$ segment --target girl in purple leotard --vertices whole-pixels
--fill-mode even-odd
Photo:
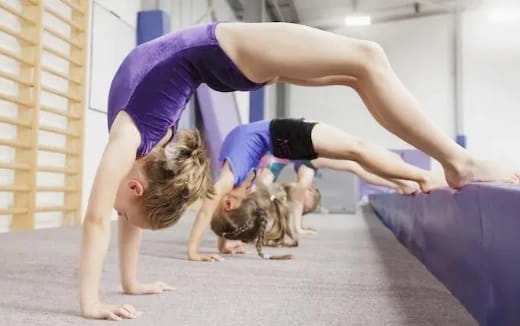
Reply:
[[[95,177],[83,228],[80,273],[80,298],[82,315],[89,318],[102,318],[116,320],[136,317],[137,313],[132,306],[109,305],[101,303],[98,296],[102,265],[109,238],[109,217],[113,208],[117,209],[119,216],[122,284],[125,292],[136,294],[161,292],[170,288],[162,283],[145,284],[137,281],[136,270],[141,228],[161,228],[175,223],[189,202],[200,196],[212,193],[207,170],[207,162],[199,146],[199,137],[195,134],[179,135],[177,143],[169,143],[183,109],[197,86],[202,82],[219,91],[252,90],[266,83],[283,82],[312,86],[341,85],[350,87],[358,93],[377,121],[389,130],[439,161],[444,168],[448,183],[456,188],[473,181],[502,181],[519,183],[519,174],[477,158],[457,145],[423,114],[419,104],[402,85],[391,68],[381,47],[372,42],[353,39],[300,25],[281,23],[221,23],[194,27],[170,34],[138,47],[128,55],[114,78],[110,92],[108,121],[110,136]],[[326,154],[333,148],[344,145],[345,141],[332,132],[316,140]],[[190,251],[190,260],[214,260],[214,256],[203,255]],[[364,143],[354,143],[352,153],[362,152]],[[430,190],[434,185],[423,182],[417,176],[423,190]],[[376,156],[367,161],[383,162],[382,157]],[[383,168],[400,174],[390,164]]]
[[[215,183],[215,195],[210,198],[205,198],[197,216],[189,241],[188,254],[193,255],[197,253],[201,235],[205,227],[210,223],[212,229],[219,237],[219,251],[225,253],[239,253],[243,251],[242,245],[229,245],[226,240],[256,241],[258,254],[265,259],[285,259],[289,256],[271,256],[262,254],[262,245],[271,240],[275,243],[294,245],[297,233],[302,233],[301,219],[304,209],[304,200],[300,199],[290,201],[275,193],[274,189],[257,182],[257,190],[253,191],[252,183],[256,178],[256,170],[263,156],[270,151],[278,159],[299,160],[318,160],[323,159],[356,161],[361,165],[365,165],[376,174],[389,179],[404,179],[397,182],[407,183],[411,188],[419,186],[412,180],[420,180],[424,184],[435,182],[436,176],[432,173],[407,164],[397,155],[374,144],[362,141],[338,129],[324,123],[310,122],[300,119],[272,119],[241,125],[233,129],[226,137],[222,145],[219,158],[222,167],[218,178]],[[343,141],[331,147],[328,142],[323,143],[319,139],[332,139],[337,138]],[[381,157],[383,161],[373,161],[373,156]],[[357,145],[363,143],[362,150],[358,152]],[[219,256],[213,255],[211,259],[220,260]],[[387,171],[386,166],[393,166]]]
[[[172,289],[162,282],[142,283],[137,280],[136,274],[138,250],[142,229],[159,229],[174,224],[189,205],[202,196],[210,196],[213,192],[209,172],[209,163],[197,131],[176,133],[178,121],[187,103],[198,86],[203,83],[218,91],[254,90],[264,84],[250,81],[236,66],[219,44],[215,35],[216,24],[210,24],[190,28],[166,35],[137,47],[125,58],[112,81],[108,104],[108,125],[110,137],[97,172],[88,206],[84,225],[81,258],[81,270],[80,299],[82,315],[86,317],[109,319],[135,318],[138,314],[131,305],[116,306],[99,303],[98,292],[102,261],[107,248],[111,210],[115,208],[119,216],[120,262],[123,289],[126,293],[135,294],[158,293]]]

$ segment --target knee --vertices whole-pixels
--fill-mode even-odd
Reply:
[[[367,150],[367,145],[365,141],[361,139],[357,138],[351,144],[349,150],[348,156],[352,158],[350,159],[357,162],[361,162],[365,159]]]
[[[362,60],[362,72],[364,76],[372,74],[381,70],[389,68],[389,64],[384,50],[381,45],[375,42],[371,41],[360,41],[359,47],[361,60]]]

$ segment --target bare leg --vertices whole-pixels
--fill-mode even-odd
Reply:
[[[357,162],[345,160],[336,160],[325,158],[319,158],[312,161],[312,164],[317,168],[325,168],[341,172],[350,172],[358,176],[360,179],[369,184],[386,187],[394,190],[401,194],[412,194],[420,190],[418,183],[409,180],[393,179],[387,179],[379,176],[365,169]]]
[[[440,162],[444,168],[446,177],[450,186],[457,188],[473,181],[500,181],[520,183],[520,173],[498,168],[497,164],[479,159],[460,147],[446,135],[423,113],[419,104],[398,79],[390,66],[382,49],[373,42],[358,40],[300,25],[277,23],[262,23],[260,24],[221,24],[217,30],[217,37],[224,50],[248,78],[260,83],[281,77],[302,80],[338,75],[354,77],[358,80],[359,88],[363,90],[371,105],[369,109],[380,124],[399,137],[432,156]]]
[[[391,152],[380,146],[354,137],[339,129],[323,123],[319,123],[314,128],[312,132],[312,140],[316,151],[320,157],[341,160],[348,160],[355,161],[367,169],[380,176],[387,179],[400,179],[411,180],[419,183],[423,191],[428,192],[432,187],[429,175],[423,170],[404,162],[399,155]]]

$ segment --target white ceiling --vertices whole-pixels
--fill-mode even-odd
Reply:
[[[374,22],[380,22],[403,19],[418,15],[428,15],[445,12],[453,11],[457,6],[466,7],[472,7],[492,3],[520,3],[520,0],[270,0],[278,4],[284,17],[295,17],[291,12],[290,1],[293,3],[300,23],[325,29],[332,29],[343,26],[343,22],[346,15],[355,13],[364,14],[369,14]]]

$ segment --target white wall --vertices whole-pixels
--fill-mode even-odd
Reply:
[[[395,71],[402,81],[419,100],[427,114],[435,120],[446,133],[454,137],[454,99],[453,86],[454,82],[453,69],[452,19],[448,16],[431,17],[376,25],[368,27],[338,31],[352,37],[374,40],[382,45]],[[289,111],[291,116],[324,121],[341,128],[354,135],[373,141],[390,148],[410,148],[412,147],[388,132],[375,121],[355,92],[345,87],[322,87],[316,88],[289,86]]]
[[[239,115],[241,123],[245,123],[249,122],[249,118],[250,114],[249,110],[250,104],[250,92],[246,92],[236,91],[238,92],[234,92],[238,110]]]
[[[464,126],[468,139],[468,148],[482,156],[520,166],[520,151],[518,150],[520,142],[520,93],[519,89],[520,81],[520,21],[509,23],[488,23],[487,18],[488,10],[466,12],[463,16],[464,39],[463,44],[463,77]]]
[[[520,110],[517,106],[520,101],[520,94],[518,90],[520,71],[520,37],[520,21],[504,24],[490,23],[487,19],[489,9],[466,11],[462,17],[462,92],[463,127],[468,140],[468,148],[479,155],[512,165],[520,166],[520,152],[516,150],[520,139]],[[355,37],[373,40],[380,43],[384,48],[394,69],[403,82],[418,99],[429,116],[451,137],[455,138],[454,64],[453,17],[445,15],[370,26],[341,32]],[[321,120],[338,126],[351,133],[392,148],[409,148],[412,147],[389,133],[377,124],[354,93],[341,87],[311,88],[290,86],[289,105],[291,115]],[[321,114],[326,109],[328,114]]]

